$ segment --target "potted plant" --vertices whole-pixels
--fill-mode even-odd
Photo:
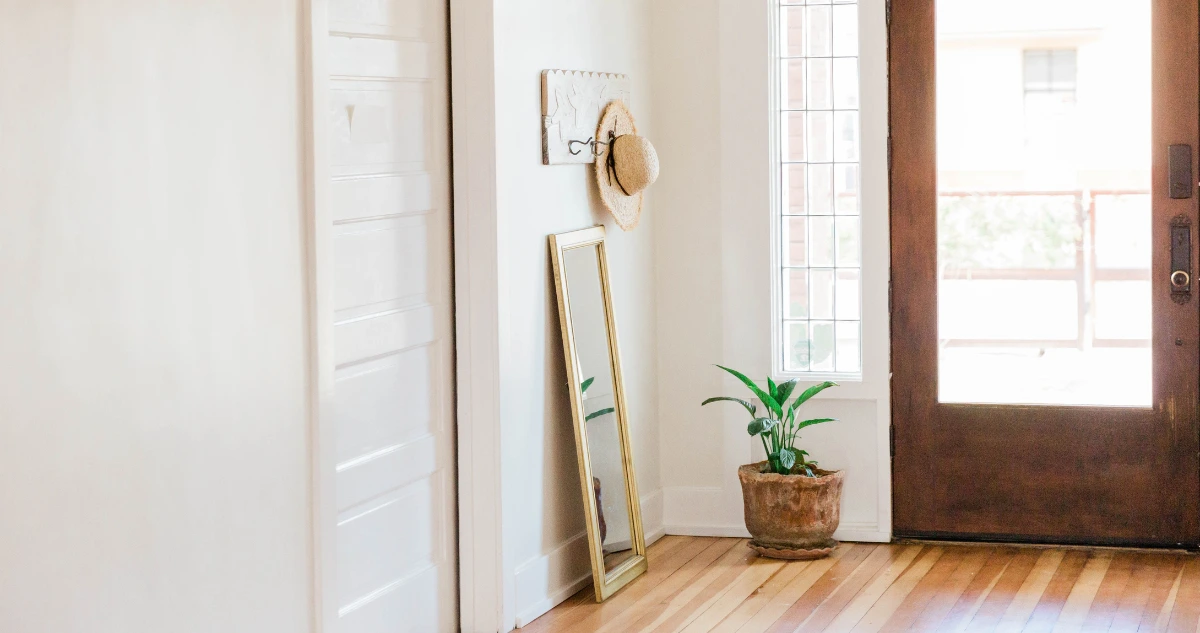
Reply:
[[[843,471],[830,471],[819,468],[816,461],[809,460],[809,453],[796,447],[800,431],[807,427],[835,420],[829,417],[798,421],[796,414],[798,408],[818,393],[837,384],[827,381],[810,387],[792,399],[797,382],[792,380],[777,384],[768,377],[765,390],[739,371],[717,365],[723,370],[733,375],[749,389],[765,408],[761,416],[756,403],[738,398],[721,396],[707,399],[701,405],[722,401],[739,403],[749,414],[748,434],[761,438],[768,461],[740,466],[738,473],[743,493],[745,523],[752,537],[750,546],[766,557],[805,560],[827,556],[838,544],[831,538],[840,521],[841,494],[844,478]]]

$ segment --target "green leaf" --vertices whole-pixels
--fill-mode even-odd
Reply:
[[[806,471],[807,476],[811,478],[815,476],[809,465],[805,465],[804,467],[805,473]]]
[[[784,449],[778,452],[778,460],[784,471],[789,472],[796,462],[796,457],[792,449]]]
[[[769,375],[767,378],[768,389],[768,393],[778,402],[778,388],[775,382],[774,382]]]
[[[600,416],[612,413],[616,410],[612,407],[608,407],[606,408],[600,409],[586,416],[585,421],[589,421]]]
[[[776,396],[775,395],[777,401],[781,407],[785,406],[787,401],[797,385],[797,379],[792,379],[778,385]]]
[[[779,418],[783,417],[782,407],[778,403],[771,395],[764,391],[753,381],[743,374],[737,371],[723,366],[716,365],[721,369],[731,374],[737,378],[754,393],[765,406]]]
[[[836,382],[827,381],[808,388],[799,396],[796,399],[789,408],[789,411],[794,411],[811,398],[822,391],[830,387],[838,386]]]
[[[595,379],[594,377],[590,377],[583,381],[580,387],[581,393],[586,393],[587,389],[591,386]]]
[[[807,463],[804,457],[808,453],[800,450],[793,447],[782,449],[791,453],[794,457],[794,464],[798,464],[803,465]]]
[[[829,422],[836,421],[836,419],[830,418],[821,418],[819,419],[812,419],[801,422],[796,425],[795,430],[798,431],[805,428],[813,425],[818,424]]]
[[[753,436],[769,432],[778,422],[772,418],[757,418],[750,423],[747,428],[749,435]]]
[[[735,402],[742,405],[748,411],[751,416],[755,416],[757,407],[754,404],[742,399],[730,397],[713,397],[702,402],[702,406],[706,405],[713,402],[724,401]]]

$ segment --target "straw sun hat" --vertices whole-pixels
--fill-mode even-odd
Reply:
[[[596,136],[600,149],[595,162],[595,174],[601,200],[623,230],[631,230],[637,226],[640,218],[644,190],[655,181],[659,173],[659,161],[654,148],[648,140],[638,134],[632,115],[622,101],[614,100],[606,108],[601,118]]]

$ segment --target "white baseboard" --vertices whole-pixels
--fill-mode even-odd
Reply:
[[[592,581],[592,574],[589,572],[553,593],[529,606],[516,617],[515,624],[516,628],[522,628],[589,585]]]
[[[744,525],[665,525],[666,534],[676,535],[718,537],[749,538],[750,536]],[[884,543],[892,541],[890,532],[881,530],[874,524],[842,524],[833,536],[836,540],[850,542],[873,542]]]
[[[518,615],[515,620],[515,627],[524,627],[554,607],[589,585],[592,581],[586,530],[576,534],[547,554],[530,559],[517,567],[514,574]],[[658,540],[667,533],[662,524],[662,495],[660,489],[643,496],[641,500],[643,524],[647,546]]]
[[[587,535],[586,530],[578,533],[547,554],[533,558],[518,566],[513,575],[518,609],[515,624],[517,628],[521,628],[583,588],[591,581]]]
[[[652,540],[662,537],[662,527],[664,523],[664,502],[662,489],[658,489],[641,496],[641,508],[644,536],[648,546],[652,541],[651,534],[658,532],[658,536]]]
[[[716,487],[669,487],[663,489],[665,518],[664,525],[667,534],[676,535],[749,538],[749,534],[742,521],[743,511],[739,497],[734,508],[724,489]],[[890,525],[881,525],[875,522],[851,522],[843,521],[833,537],[838,540],[852,542],[891,542]]]
[[[655,543],[667,534],[665,526],[659,525],[658,527],[653,529],[645,534],[645,538],[647,547]]]
[[[892,541],[890,530],[884,529],[874,523],[842,523],[832,537],[838,541],[854,542],[887,543]]]
[[[670,525],[665,526],[666,534],[675,535],[715,537],[748,538],[751,537],[744,525],[730,525],[726,526],[718,525]]]

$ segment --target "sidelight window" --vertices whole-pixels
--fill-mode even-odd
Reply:
[[[778,150],[777,197],[777,319],[783,371],[792,373],[853,374],[861,373],[861,284],[860,163],[858,2],[829,0],[783,1],[777,8],[778,69],[774,84],[779,115],[776,140]]]

